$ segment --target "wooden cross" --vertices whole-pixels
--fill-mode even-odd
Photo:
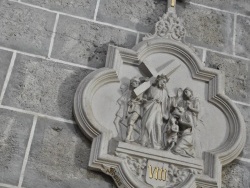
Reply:
[[[171,7],[175,7],[176,0],[171,0]]]
[[[168,0],[168,8],[167,12],[171,12],[175,13],[176,11],[176,0]]]
[[[156,69],[152,67],[147,63],[142,62],[139,66],[139,68],[143,73],[149,77],[149,81],[143,83],[139,86],[133,90],[133,94],[137,96],[138,96],[144,92],[150,87],[157,76],[163,74],[167,76],[168,77],[176,71],[180,66],[180,64],[178,63],[173,63],[174,61],[174,59],[173,59],[166,63],[169,64],[164,68],[158,72],[157,71]]]

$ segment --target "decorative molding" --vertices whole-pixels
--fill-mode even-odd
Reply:
[[[174,12],[168,12],[162,16],[156,24],[155,27],[155,32],[152,36],[152,34],[147,34],[143,39],[143,40],[147,40],[155,38],[164,38],[180,41],[184,39],[186,34],[186,31],[183,25],[182,19],[178,17],[176,13]]]

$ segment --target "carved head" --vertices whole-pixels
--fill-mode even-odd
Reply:
[[[127,92],[125,91],[128,89],[128,85],[124,84],[123,83],[120,87],[120,89],[121,93]]]
[[[177,120],[176,119],[173,115],[169,120],[169,122],[171,126],[175,125]]]
[[[155,81],[155,84],[157,87],[162,89],[166,87],[166,84],[169,80],[169,78],[162,74],[163,75],[158,75]]]
[[[130,86],[134,88],[138,87],[140,84],[140,79],[137,77],[133,77],[130,81]]]
[[[192,98],[193,94],[193,91],[188,87],[184,89],[183,94],[183,99],[186,100],[190,100],[188,99]]]
[[[185,111],[183,107],[176,107],[172,113],[173,116],[178,119],[182,117],[183,116]]]

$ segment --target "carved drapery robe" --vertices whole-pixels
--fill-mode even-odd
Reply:
[[[168,119],[169,115],[168,106],[168,94],[166,90],[167,89],[161,89],[156,86],[152,86],[145,92],[144,96],[148,101],[145,103],[143,111],[142,121],[141,123],[143,131],[142,132],[142,144],[143,146],[152,147],[156,149],[162,149],[163,147],[162,134],[163,118]]]
[[[193,112],[190,111],[187,106],[188,106],[187,103],[190,102],[191,107],[194,108],[198,108],[199,104],[200,103],[198,98],[193,98],[187,101],[186,100],[182,100],[176,105],[179,107],[181,107],[185,109],[184,113],[182,117],[182,121],[186,122],[192,126],[192,128],[183,128],[181,124],[179,125],[181,130],[181,136],[178,141],[173,151],[174,153],[187,157],[195,157],[195,129],[197,125],[197,114]]]

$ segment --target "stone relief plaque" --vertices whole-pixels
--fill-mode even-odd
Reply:
[[[143,41],[131,49],[127,49],[110,45],[107,56],[106,67],[95,71],[88,75],[80,84],[75,95],[74,106],[74,113],[78,124],[85,135],[92,140],[91,154],[89,164],[90,169],[101,171],[111,176],[119,188],[163,188],[178,187],[217,188],[221,187],[221,172],[222,166],[228,164],[238,156],[242,150],[245,142],[245,127],[243,119],[237,108],[228,97],[224,95],[224,78],[219,71],[205,67],[192,48],[185,43],[185,29],[175,12],[174,1],[169,4],[168,13],[163,16],[156,25],[154,34],[146,36]]]

